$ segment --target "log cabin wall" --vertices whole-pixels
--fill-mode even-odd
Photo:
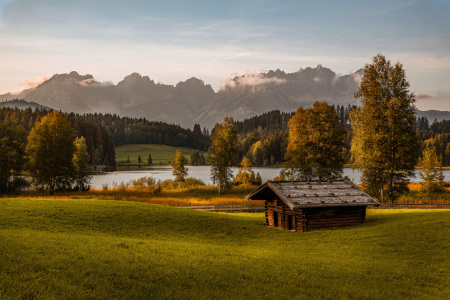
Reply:
[[[289,207],[281,200],[277,198],[270,201],[266,200],[265,203],[265,208],[266,226],[275,227],[283,229],[291,229],[289,228],[295,229],[292,217],[287,216],[296,214],[291,211]]]
[[[275,199],[271,201],[265,201],[265,212],[266,226],[295,231],[299,231],[303,232],[306,231],[306,223],[304,218],[305,210],[301,209],[292,211],[281,199]]]
[[[362,223],[365,221],[365,217],[366,207],[364,206],[348,206],[346,207],[339,207],[317,208],[310,208],[306,209],[305,218],[306,223],[305,226],[305,231],[309,231],[318,229],[327,228],[346,226],[354,225]]]

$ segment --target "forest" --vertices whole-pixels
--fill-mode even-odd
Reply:
[[[113,170],[116,164],[115,157],[115,146],[126,144],[161,144],[178,147],[187,147],[203,151],[207,151],[209,147],[209,133],[207,129],[202,130],[198,124],[194,126],[193,130],[185,129],[178,125],[174,125],[161,122],[150,122],[145,119],[130,118],[107,114],[82,114],[66,113],[65,115],[77,133],[78,137],[84,136],[88,147],[88,152],[90,156],[90,161],[92,165],[106,165],[109,170]],[[34,111],[30,108],[23,110],[5,107],[0,110],[0,121],[11,127],[17,127],[19,126],[29,133],[33,127],[40,119],[48,114],[50,110],[36,108]]]
[[[110,170],[114,170],[116,165],[115,156],[115,147],[114,143],[105,127],[100,124],[96,124],[87,120],[85,117],[73,114],[65,114],[72,127],[76,132],[78,137],[85,137],[91,164],[94,166],[97,165],[104,165]],[[0,110],[0,122],[4,123],[7,126],[15,128],[20,127],[28,134],[36,124],[52,110],[41,109],[37,108],[33,111],[30,107],[23,110],[4,107]]]
[[[141,118],[131,118],[108,114],[81,114],[68,113],[66,116],[79,137],[84,136],[87,144],[91,165],[107,165],[111,171],[115,166],[115,146],[127,144],[161,144],[178,147],[187,147],[202,151],[208,151],[210,144],[210,131],[205,128],[201,129],[200,125],[196,124],[192,130],[183,128],[181,126],[162,122],[151,121]],[[245,157],[249,158],[254,166],[265,166],[282,165],[288,142],[288,122],[294,113],[287,113],[276,110],[236,122],[238,133],[238,159],[237,164]],[[426,117],[418,117],[417,122],[417,129],[423,146],[428,145],[436,149],[436,153],[441,157],[444,166],[450,166],[450,120],[434,121],[430,124]],[[24,110],[3,107],[0,111],[0,122],[13,127],[21,126],[28,132],[50,110],[28,108]],[[341,127],[346,130],[343,153],[346,164],[351,164],[350,145],[352,134],[352,130],[349,119],[349,113],[355,106],[349,106],[338,105],[333,107],[339,118]]]
[[[245,156],[251,160],[255,166],[264,166],[279,165],[283,162],[288,142],[288,122],[295,113],[287,113],[276,110],[267,113],[237,122],[238,133],[239,155],[240,161]],[[436,149],[437,155],[441,157],[444,166],[450,166],[450,120],[434,121],[430,124],[426,117],[419,117],[417,120],[417,128],[423,149],[426,145]],[[341,127],[346,130],[343,155],[346,164],[353,163],[350,152],[350,148],[352,133],[352,128],[350,123],[349,112],[357,106],[332,105],[339,118]]]

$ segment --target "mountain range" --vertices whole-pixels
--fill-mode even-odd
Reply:
[[[233,116],[237,121],[274,110],[289,112],[293,111],[299,106],[309,107],[316,101],[325,101],[331,104],[340,105],[356,104],[353,95],[357,89],[362,75],[362,70],[346,75],[339,75],[327,68],[319,65],[315,68],[306,68],[290,74],[280,70],[229,77],[217,92],[208,84],[194,77],[179,83],[174,86],[156,83],[148,77],[135,73],[130,74],[117,84],[97,82],[92,75],[81,75],[74,71],[67,74],[56,74],[36,87],[24,90],[17,94],[9,94],[0,95],[0,100],[23,99],[58,110],[79,113],[108,113],[176,124],[191,128],[197,123],[204,127],[211,128],[226,116]]]

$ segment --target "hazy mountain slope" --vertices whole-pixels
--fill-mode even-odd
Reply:
[[[450,120],[450,111],[440,111],[434,110],[422,111],[418,110],[417,112],[417,116],[422,117],[426,117],[431,125],[432,123],[435,119],[438,121],[442,121],[443,119]]]
[[[286,73],[280,70],[257,74],[248,74],[238,77],[230,77],[218,92],[214,92],[211,86],[196,78],[191,78],[174,86],[154,83],[149,77],[134,73],[129,75],[116,85],[97,82],[92,75],[81,75],[76,72],[55,75],[35,88],[26,90],[16,95],[6,94],[0,96],[0,100],[11,99],[23,99],[60,110],[81,113],[114,113],[122,116],[139,117],[176,124],[192,128],[195,123],[211,128],[217,122],[230,115],[239,120],[264,113],[272,110],[293,111],[300,105],[308,107],[316,101],[324,101],[338,105],[356,104],[352,94],[357,90],[362,71],[346,75],[339,75],[320,65],[315,68],[305,68],[293,73]]]
[[[10,100],[2,102],[0,102],[0,108],[6,107],[11,108],[17,108],[23,110],[29,108],[30,108],[34,111],[36,108],[50,110],[51,108],[44,106],[34,102],[30,102],[23,100],[16,99],[14,100]]]

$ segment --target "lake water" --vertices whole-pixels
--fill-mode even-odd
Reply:
[[[150,176],[161,180],[174,179],[171,166],[165,165],[155,165],[147,167],[138,170],[109,172],[101,175],[94,175],[91,182],[91,188],[96,189],[101,189],[103,184],[108,184],[110,188],[114,181],[118,184],[122,182],[125,183],[133,179],[138,179],[142,177]],[[188,177],[193,177],[201,180],[208,184],[212,184],[210,177],[210,166],[188,166]],[[253,169],[255,173],[259,172],[263,182],[264,182],[279,175],[282,168],[274,168],[254,167]],[[344,168],[344,176],[348,176],[354,183],[360,183],[360,179],[361,173],[356,170],[354,171],[350,168]],[[442,170],[445,176],[445,180],[450,180],[450,170]],[[417,175],[416,177],[411,179],[412,182],[420,181]],[[233,173],[236,174],[239,168],[232,168]]]

